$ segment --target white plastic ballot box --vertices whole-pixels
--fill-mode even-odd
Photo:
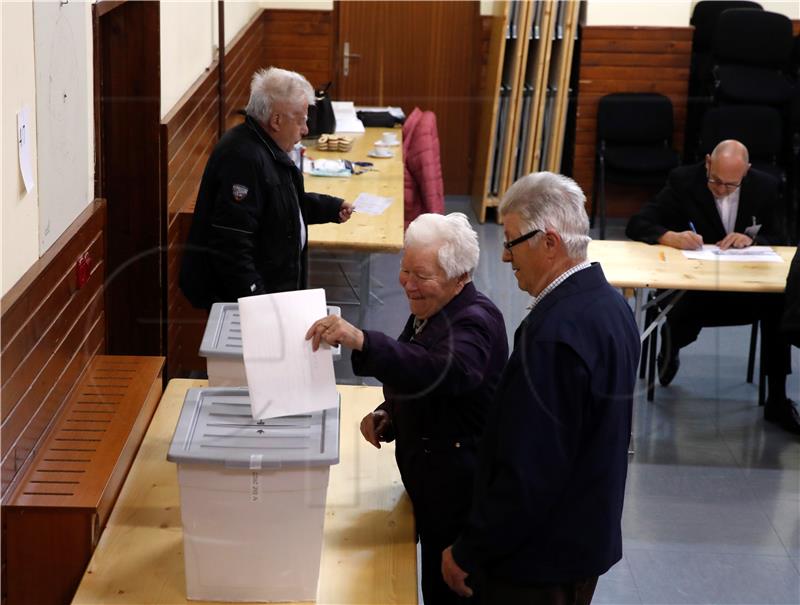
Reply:
[[[247,382],[243,357],[241,323],[238,303],[215,303],[211,309],[199,351],[200,356],[206,358],[209,386],[246,386]],[[327,314],[341,316],[341,309],[337,306],[327,306]],[[341,346],[332,347],[333,358],[335,362],[341,358]]]
[[[181,501],[187,593],[188,599],[236,602],[283,602],[316,600],[329,470],[339,459],[339,401],[332,402],[331,408],[307,414],[256,421],[250,416],[250,402],[246,388],[217,388],[191,389],[187,393],[167,457],[177,464]]]

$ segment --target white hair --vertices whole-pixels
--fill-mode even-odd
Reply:
[[[457,212],[446,215],[429,213],[420,215],[409,224],[405,236],[404,244],[406,248],[414,248],[438,246],[438,262],[449,280],[467,273],[470,278],[478,263],[479,257],[478,235],[471,226],[467,217],[462,213]]]
[[[499,206],[500,215],[519,214],[521,226],[526,231],[552,229],[559,233],[569,257],[575,260],[585,260],[589,241],[589,221],[585,208],[586,199],[584,193],[573,179],[549,172],[536,172],[520,178],[507,190]]]
[[[309,105],[313,105],[315,100],[313,87],[304,76],[296,72],[273,67],[258,70],[252,77],[250,97],[246,109],[247,114],[264,123],[268,122],[276,104],[300,105],[303,101],[307,101]]]

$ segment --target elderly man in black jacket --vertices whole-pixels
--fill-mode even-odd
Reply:
[[[180,286],[189,301],[197,308],[209,308],[215,302],[229,302],[245,296],[301,289],[305,285],[307,246],[307,225],[328,222],[344,222],[351,216],[352,206],[337,197],[305,192],[302,174],[287,155],[308,131],[306,125],[308,105],[314,102],[314,91],[308,81],[298,73],[272,67],[254,74],[244,122],[225,133],[213,151],[203,174],[191,228],[181,267]]]
[[[784,243],[784,234],[779,220],[780,204],[777,180],[750,167],[747,148],[737,140],[720,142],[703,163],[676,168],[670,175],[666,187],[637,214],[630,219],[625,234],[632,239],[651,244],[661,244],[680,249],[697,249],[705,243],[716,243],[722,248],[743,248],[753,244],[778,245]],[[662,329],[661,351],[657,359],[660,383],[667,385],[673,380],[679,368],[679,350],[694,341],[703,327],[746,324],[763,319],[768,397],[764,413],[765,419],[779,424],[789,431],[800,432],[800,418],[794,405],[786,396],[786,376],[790,369],[789,345],[779,335],[779,322],[783,307],[783,295],[775,294],[686,291],[672,308]]]

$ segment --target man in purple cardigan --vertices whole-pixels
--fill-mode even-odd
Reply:
[[[492,302],[474,288],[470,278],[479,258],[478,237],[463,214],[455,213],[448,215],[422,214],[408,226],[399,280],[408,298],[411,314],[398,340],[377,331],[360,330],[333,315],[319,320],[307,331],[315,351],[321,340],[351,348],[353,369],[358,376],[374,376],[383,383],[385,402],[361,421],[361,432],[378,449],[381,443],[396,440],[396,458],[405,487],[413,503],[422,556],[421,585],[426,605],[469,603],[448,589],[440,573],[441,552],[459,535],[470,508],[477,447],[483,433],[484,422],[509,351],[503,317]]]

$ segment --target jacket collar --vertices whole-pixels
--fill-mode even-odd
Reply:
[[[549,310],[557,305],[566,298],[577,295],[586,298],[590,296],[589,291],[608,284],[599,263],[592,263],[590,267],[574,273],[548,294],[526,317],[520,325],[515,336],[515,342],[519,333],[523,328],[527,330],[534,329],[547,317]]]
[[[413,333],[413,324],[414,316],[411,315],[402,333],[410,340],[413,336],[414,340],[423,344],[437,341],[441,338],[441,334],[449,329],[452,322],[452,317],[456,316],[460,311],[474,303],[478,296],[478,292],[473,283],[469,282],[464,286],[460,292],[437,313],[429,318],[422,331],[416,337]]]
[[[294,166],[294,164],[288,156],[266,132],[261,126],[256,119],[249,115],[246,115],[245,122],[271,154],[274,160],[287,165]]]

